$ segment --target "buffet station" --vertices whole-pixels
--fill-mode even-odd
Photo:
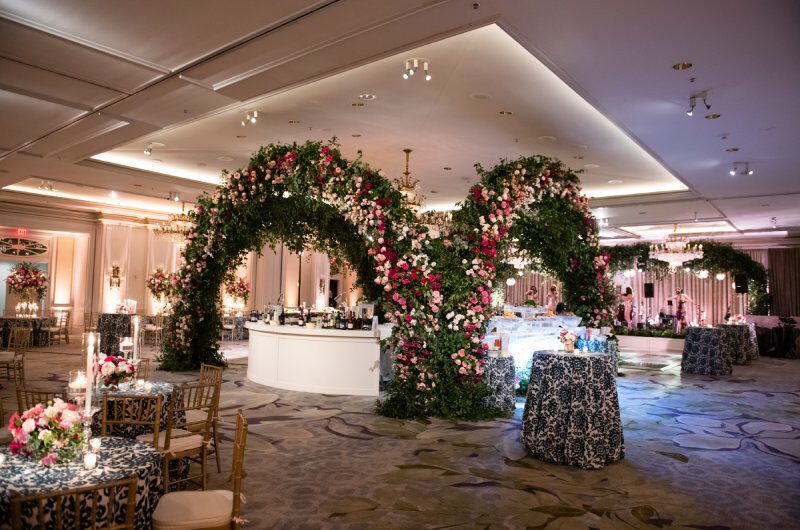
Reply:
[[[379,325],[368,308],[353,308],[343,311],[326,309],[319,312],[302,308],[280,308],[265,311],[264,317],[244,324],[249,331],[249,357],[247,377],[254,382],[276,388],[299,391],[339,395],[379,396],[381,341],[391,334],[391,325]]]

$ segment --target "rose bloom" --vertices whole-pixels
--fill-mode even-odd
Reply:
[[[25,433],[31,433],[35,428],[36,427],[35,420],[31,418],[25,420],[22,425],[22,428]]]

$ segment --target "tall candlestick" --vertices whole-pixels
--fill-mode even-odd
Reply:
[[[87,349],[86,368],[86,374],[87,382],[84,421],[91,422],[92,394],[95,381],[94,373],[95,363],[94,346],[95,348],[95,337],[94,333],[89,333]]]
[[[133,319],[133,360],[139,360],[139,316],[134,314]]]

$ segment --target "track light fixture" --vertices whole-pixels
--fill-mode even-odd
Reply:
[[[168,200],[171,201],[176,202],[180,202],[180,196],[178,192],[170,191],[168,195]]]
[[[148,156],[149,158],[152,154],[152,143],[150,143],[144,151],[143,150],[144,155]]]
[[[417,58],[413,58],[404,60],[404,72],[402,76],[405,81],[416,74],[420,67],[422,67],[425,81],[430,81],[432,78],[429,68],[429,62],[427,59]]]
[[[258,110],[248,111],[245,117],[241,122],[241,125],[244,127],[250,124],[256,124],[258,117]]]
[[[772,227],[773,229],[777,229],[778,225],[777,224],[777,217],[772,217],[771,219]]]
[[[691,96],[689,100],[690,105],[688,110],[686,112],[687,116],[691,117],[696,106],[696,98],[695,96]]]
[[[689,99],[689,108],[686,112],[687,116],[692,117],[697,104],[697,99],[701,99],[707,111],[712,108],[708,100],[708,91],[700,91],[702,92],[697,92],[691,95]]]
[[[740,175],[753,175],[754,171],[749,167],[749,162],[735,162],[732,167],[729,171],[729,175],[734,176],[738,173]]]

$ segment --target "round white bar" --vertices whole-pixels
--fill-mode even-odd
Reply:
[[[273,326],[261,323],[248,322],[244,325],[249,329],[249,355],[247,378],[254,382],[277,388],[308,392],[343,395],[377,396],[379,391],[380,365],[380,339],[374,331],[317,329],[295,326]]]

